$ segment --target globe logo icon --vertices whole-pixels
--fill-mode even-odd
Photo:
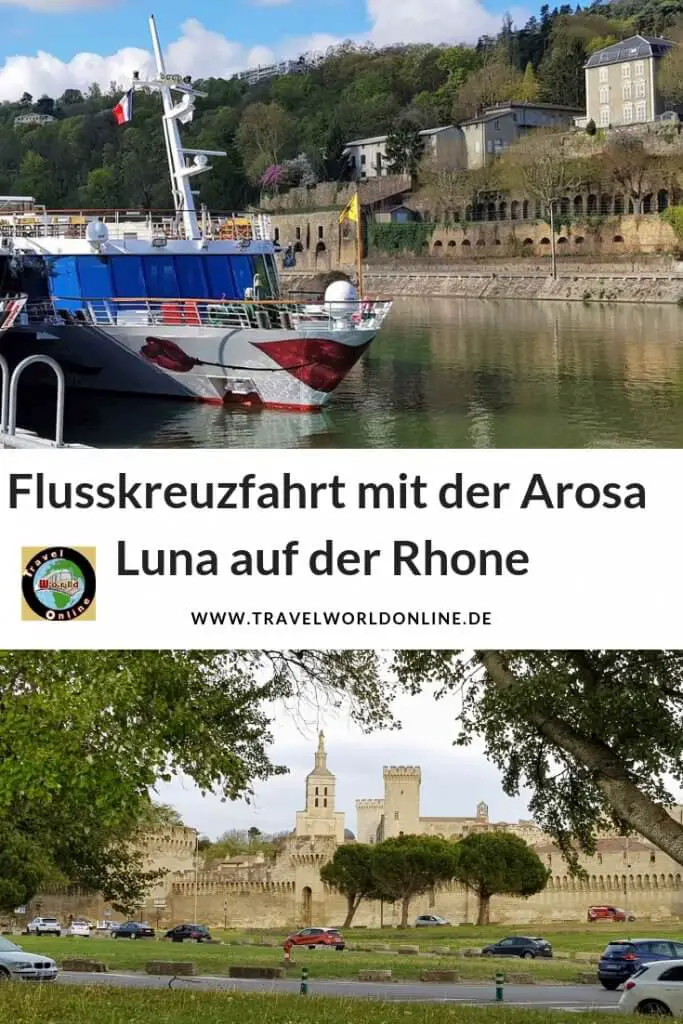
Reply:
[[[56,611],[65,611],[77,605],[84,595],[86,585],[84,576],[79,566],[69,559],[58,559],[49,561],[35,574],[33,584],[34,593],[38,601],[48,609]]]
[[[52,622],[94,619],[94,605],[96,589],[95,560],[95,549],[57,546],[51,548],[23,548],[22,598],[22,618],[36,618]]]

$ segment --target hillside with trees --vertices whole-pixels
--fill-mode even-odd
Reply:
[[[333,49],[309,70],[249,86],[238,80],[212,79],[202,83],[208,96],[198,102],[194,122],[186,131],[189,145],[227,151],[227,159],[216,159],[213,172],[200,180],[201,198],[212,210],[240,209],[255,201],[263,188],[275,191],[293,185],[345,178],[342,150],[345,141],[367,135],[423,129],[463,120],[489,104],[513,99],[583,106],[584,100],[584,62],[592,51],[635,32],[679,34],[683,19],[683,0],[648,0],[644,5],[626,0],[584,8],[567,5],[552,9],[547,4],[519,30],[506,18],[497,37],[482,37],[475,46],[417,45],[376,48],[348,43]],[[0,195],[31,195],[50,208],[170,208],[158,97],[137,92],[133,123],[117,128],[111,112],[124,87],[114,82],[106,93],[94,85],[86,95],[72,88],[57,98],[23,95],[17,102],[0,104]],[[669,62],[667,89],[676,100],[683,96],[683,60]],[[52,123],[16,125],[16,118],[29,112],[53,116]]]

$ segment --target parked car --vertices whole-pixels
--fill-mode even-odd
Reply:
[[[155,938],[155,930],[145,922],[138,922],[130,921],[123,924],[114,926],[110,932],[112,938],[126,938],[130,939]]]
[[[284,944],[285,948],[293,946],[306,946],[310,949],[314,949],[318,946],[331,946],[340,951],[345,950],[345,940],[343,936],[337,929],[331,928],[308,928],[289,935]]]
[[[171,929],[166,933],[165,938],[170,939],[175,942],[182,942],[186,940],[199,942],[206,941],[211,941],[211,936],[207,927],[202,925],[182,924]]]
[[[52,959],[43,955],[26,952],[18,945],[5,938],[0,938],[0,981],[17,980],[51,981],[57,977],[58,971],[56,962]]]
[[[415,927],[426,927],[449,926],[451,922],[437,915],[419,915],[415,921]]]
[[[615,941],[609,942],[602,955],[598,964],[598,979],[605,989],[614,991],[644,966],[656,962],[683,959],[683,943],[674,942],[667,939],[640,939]]]
[[[605,920],[618,922],[635,921],[636,917],[630,911],[628,912],[621,908],[613,906],[592,906],[588,908],[587,919],[589,923],[601,920]]]
[[[548,958],[553,956],[552,944],[538,937],[531,937],[517,936],[502,939],[495,943],[487,946],[482,951],[483,956],[513,956],[528,959],[539,957]]]
[[[62,929],[61,925],[57,919],[52,917],[36,917],[26,925],[26,934],[41,935],[50,935],[61,936]]]
[[[85,921],[74,920],[66,929],[65,936],[70,937],[90,937],[91,933],[91,928],[89,923]]]
[[[683,1016],[683,960],[661,962],[643,967],[624,983],[624,990],[617,1009],[623,1013],[662,1016]]]

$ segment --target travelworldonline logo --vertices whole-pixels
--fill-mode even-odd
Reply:
[[[46,547],[22,548],[21,555],[22,587],[21,618],[26,621],[49,621],[59,622],[76,620],[95,621],[96,565],[96,551],[94,547],[75,548],[60,546]]]

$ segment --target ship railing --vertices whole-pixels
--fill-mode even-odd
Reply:
[[[10,330],[15,323],[26,306],[27,295],[8,296],[0,299],[0,333]]]
[[[281,300],[227,300],[143,298],[117,299],[88,299],[78,300],[55,297],[53,302],[27,304],[28,324],[40,323],[86,325],[102,327],[121,326],[166,328],[171,327],[196,328],[207,327],[298,331],[309,334],[313,329],[340,330],[378,330],[391,309],[391,300],[384,298],[366,298],[349,302],[336,301],[307,303]]]
[[[0,238],[62,238],[85,239],[89,223],[100,222],[107,226],[109,237],[115,240],[144,239],[173,240],[185,238],[183,223],[173,211],[102,210],[16,211],[2,209],[0,213]],[[242,241],[271,240],[270,218],[264,215],[246,215],[212,216],[208,215],[201,218],[202,232],[205,238]]]

